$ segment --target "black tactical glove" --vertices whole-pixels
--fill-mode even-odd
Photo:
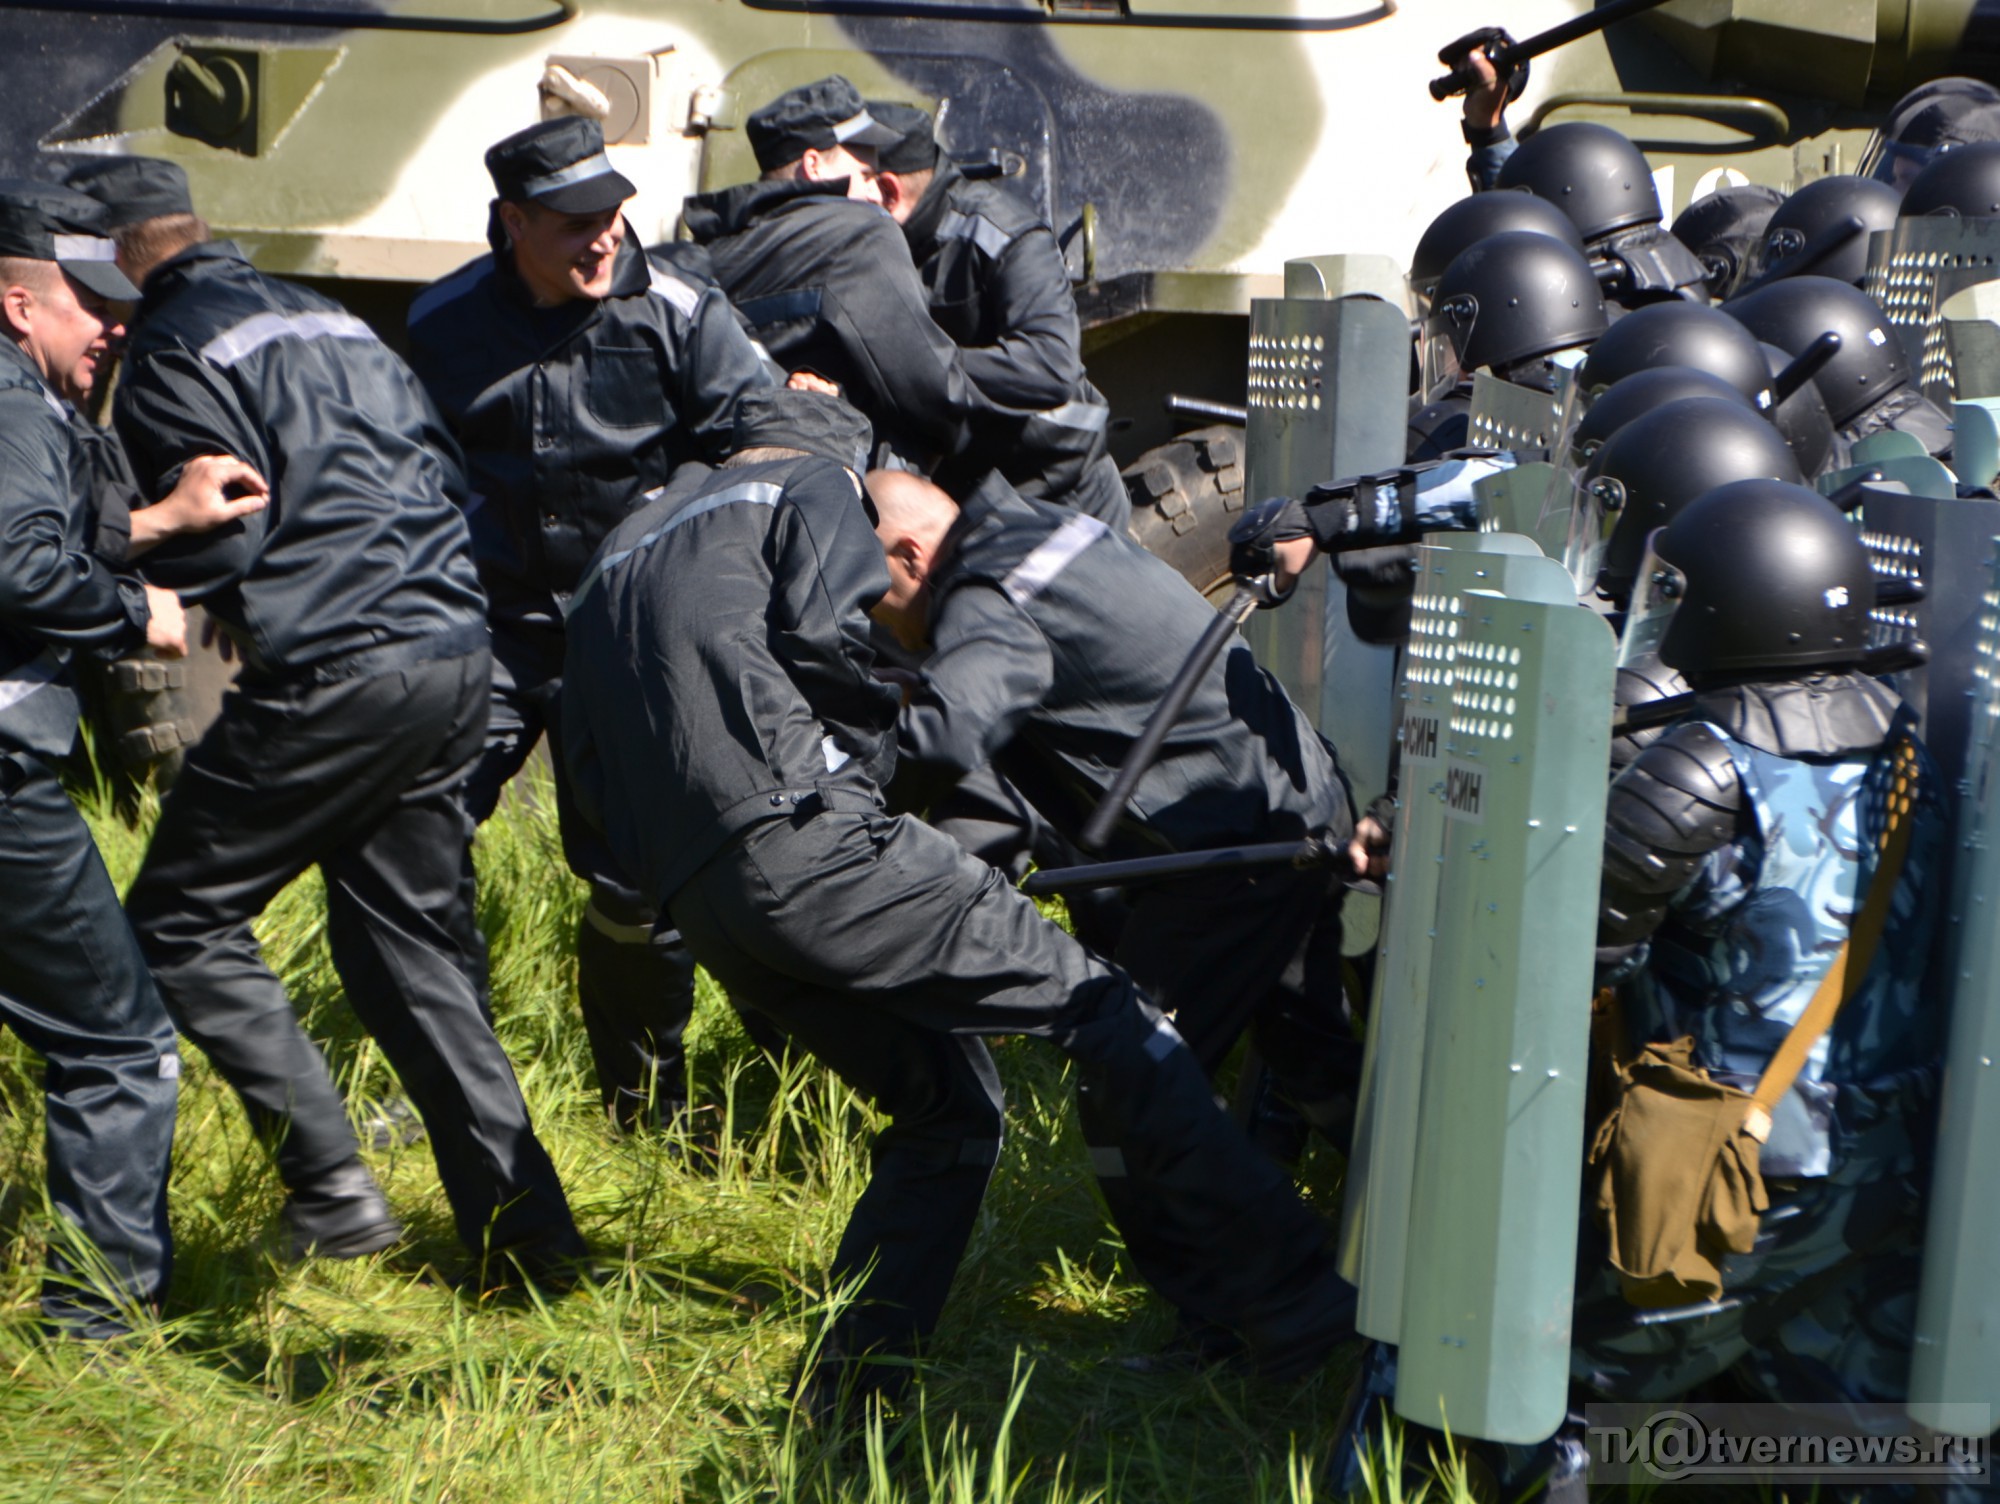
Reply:
[[[1503,49],[1515,45],[1515,40],[1506,29],[1499,27],[1484,27],[1467,33],[1441,48],[1437,55],[1440,63],[1454,72],[1462,67],[1475,49],[1481,50],[1494,65],[1498,79],[1506,88],[1506,103],[1511,104],[1519,100],[1530,77],[1530,63],[1525,58],[1509,68],[1500,66],[1496,55]]]
[[[1297,499],[1274,496],[1247,509],[1229,529],[1231,574],[1241,584],[1274,580],[1277,567],[1276,544],[1309,536],[1312,532],[1303,504]],[[1266,594],[1274,596],[1264,604],[1274,604],[1285,597],[1278,597],[1267,586]]]

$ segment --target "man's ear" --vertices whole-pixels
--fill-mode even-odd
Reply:
[[[498,212],[501,224],[506,233],[510,245],[516,243],[520,238],[526,217],[525,212],[519,204],[501,198],[498,202]]]
[[[927,579],[931,562],[930,553],[917,538],[904,534],[896,539],[889,549],[891,556],[899,560],[914,579],[921,582]]]
[[[32,313],[36,300],[33,289],[17,284],[0,291],[0,321],[4,321],[6,334],[17,340],[28,336],[32,326]]]

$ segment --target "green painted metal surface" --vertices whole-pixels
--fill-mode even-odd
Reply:
[[[1398,1341],[1430,972],[1435,945],[1437,885],[1445,822],[1434,792],[1441,785],[1458,625],[1465,618],[1467,592],[1482,591],[1541,601],[1573,603],[1567,574],[1523,536],[1496,534],[1438,535],[1418,552],[1418,580],[1412,629],[1394,699],[1401,747],[1401,797],[1372,998],[1355,1146],[1349,1162],[1342,1221],[1343,1274],[1361,1290],[1357,1326],[1366,1335],[1385,1341]]]
[[[1578,604],[1550,605],[1468,594],[1460,597],[1440,778],[1411,798],[1432,804],[1443,828],[1404,1280],[1396,1409],[1410,1420],[1496,1441],[1533,1442],[1551,1434],[1563,1417],[1567,1392],[1596,906],[1602,853],[1614,644],[1604,620]]]
[[[1995,544],[1993,568],[1980,603],[1978,666],[1966,770],[1957,817],[1954,886],[1949,943],[1952,1012],[1910,1383],[1910,1413],[1917,1422],[1948,1433],[1986,1430],[2000,1414],[2000,1281],[1994,1278],[1995,1249],[2000,1249],[2000,1199],[1993,1194],[1994,1170],[2000,1163],[2000,936],[2000,543]],[[1986,1407],[1970,1415],[1965,1406]]]

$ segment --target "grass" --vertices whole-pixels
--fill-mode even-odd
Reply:
[[[695,1094],[721,1124],[712,1166],[670,1136],[617,1137],[601,1117],[574,994],[572,943],[582,895],[564,871],[547,801],[511,801],[481,835],[478,857],[499,1031],[587,1236],[615,1278],[558,1299],[479,1303],[442,1278],[462,1262],[425,1146],[369,1154],[411,1239],[372,1260],[285,1267],[275,1257],[280,1189],[233,1096],[193,1049],[187,1050],[171,1198],[179,1265],[163,1320],[103,1351],[40,1338],[34,1312],[45,1235],[37,1061],[10,1035],[0,1049],[0,1501],[479,1500],[942,1501],[954,1504],[1312,1500],[1349,1376],[1341,1365],[1291,1388],[1216,1376],[1132,1373],[1114,1360],[1160,1346],[1172,1331],[1168,1313],[1133,1276],[1094,1196],[1059,1056],[1025,1041],[999,1046],[1012,1128],[986,1209],[910,1408],[862,1442],[831,1449],[792,1425],[783,1389],[829,1299],[825,1268],[865,1172],[870,1110],[810,1061],[779,1069],[756,1052],[706,978],[689,1038]],[[319,880],[310,874],[284,893],[259,927],[264,946],[355,1103],[391,1094],[394,1080],[347,1013],[326,952]],[[145,839],[92,791],[83,803],[116,880],[129,881]],[[1309,1161],[1307,1183],[1322,1205],[1337,1206],[1338,1161]],[[1430,1498],[1465,1497],[1463,1480],[1447,1480]],[[1412,1497],[1385,1479],[1377,1497]]]

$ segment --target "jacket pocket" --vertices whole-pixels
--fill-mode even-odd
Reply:
[[[589,351],[586,400],[593,418],[608,427],[661,427],[667,420],[667,405],[660,367],[653,351],[647,348],[597,347]]]

